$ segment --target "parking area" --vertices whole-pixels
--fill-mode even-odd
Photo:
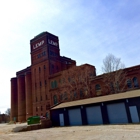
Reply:
[[[14,124],[10,125],[4,124],[0,124],[0,140],[43,140],[86,140],[140,140],[140,126],[139,124],[135,125],[106,125],[88,126],[82,126],[64,127],[56,127],[44,129],[35,130],[31,131],[21,132],[12,132],[13,128],[15,129],[16,128],[25,127],[26,125],[26,123],[22,124]]]

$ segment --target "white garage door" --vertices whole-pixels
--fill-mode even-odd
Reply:
[[[126,114],[125,104],[123,103],[116,103],[118,104],[113,104],[107,105],[107,110],[110,124],[111,123],[112,124],[127,123],[128,123],[127,112]]]
[[[103,124],[102,115],[100,106],[95,106],[93,107],[87,107],[86,110],[88,124]]]
[[[77,109],[72,109],[68,110],[69,117],[69,121],[71,126],[79,125],[83,125],[82,124],[81,112],[79,108]]]

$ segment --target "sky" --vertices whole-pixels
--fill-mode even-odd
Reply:
[[[76,60],[78,66],[79,65],[87,63],[96,66],[97,74],[101,74],[102,72],[103,59],[110,53],[121,59],[121,60],[125,65],[125,67],[129,67],[134,66],[140,64],[140,0],[134,0],[133,1],[127,0],[60,0],[0,0],[0,61],[1,67],[0,71],[1,75],[0,82],[0,112],[5,113],[6,109],[10,107],[10,79],[16,76],[16,72],[25,68],[31,65],[30,54],[30,40],[42,32],[47,31],[59,37],[59,41],[60,51],[61,56],[65,56]]]

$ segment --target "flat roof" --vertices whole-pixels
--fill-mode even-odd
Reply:
[[[62,103],[50,109],[52,110],[56,109],[69,107],[83,105],[97,103],[116,100],[122,99],[126,99],[136,97],[140,97],[140,89],[136,90],[133,90],[121,93],[111,94],[112,95],[107,95],[96,97],[85,99],[73,101]]]

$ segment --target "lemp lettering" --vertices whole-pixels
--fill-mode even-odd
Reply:
[[[35,49],[43,45],[44,44],[44,40],[40,41],[42,42],[36,43],[37,44],[33,45],[33,49]]]
[[[53,41],[53,40],[48,39],[48,43],[55,46],[58,46],[58,43]]]

